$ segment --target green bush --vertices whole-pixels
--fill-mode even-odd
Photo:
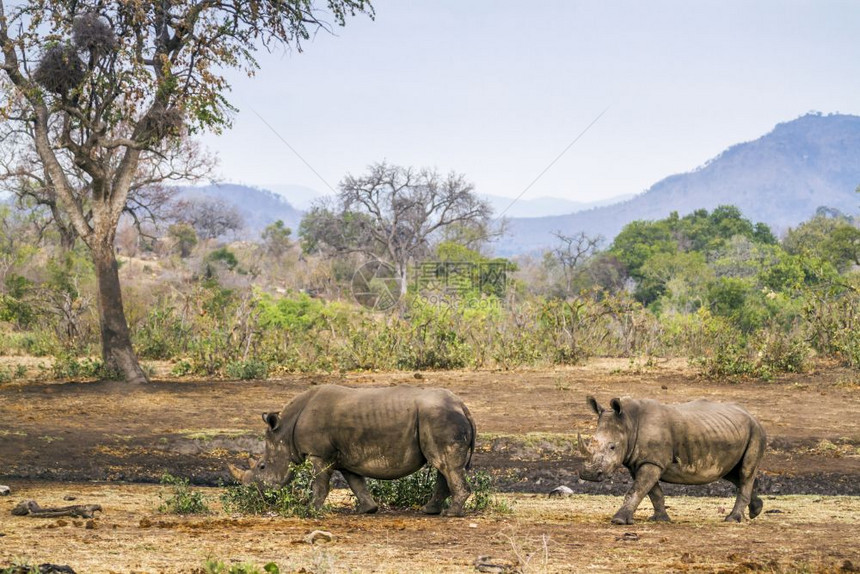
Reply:
[[[164,513],[184,515],[197,514],[207,514],[211,513],[203,494],[198,491],[192,491],[188,478],[182,478],[173,476],[166,472],[161,479],[161,484],[167,486],[171,486],[171,493],[168,497],[161,493],[160,498],[164,501],[158,508],[159,512]]]
[[[66,354],[62,354],[57,356],[52,366],[52,373],[54,377],[61,379],[111,379],[118,378],[120,374],[111,372],[106,369],[102,360],[86,357],[80,359]]]
[[[187,342],[191,334],[191,328],[182,321],[180,317],[177,317],[170,303],[165,302],[156,306],[136,329],[134,333],[135,349],[141,359],[168,360],[184,353],[187,347]]]
[[[436,486],[436,470],[428,465],[420,470],[403,478],[392,480],[384,480],[368,479],[367,483],[369,491],[378,504],[392,508],[402,509],[411,508],[418,508],[426,504],[431,498]]]
[[[268,364],[264,361],[253,359],[245,361],[234,361],[226,365],[226,373],[231,378],[243,380],[262,379],[266,379],[269,369]]]
[[[229,513],[248,514],[258,514],[273,513],[283,516],[288,516],[304,518],[321,516],[327,511],[326,506],[319,510],[315,509],[312,503],[313,497],[312,487],[315,476],[313,466],[308,460],[299,465],[290,464],[294,476],[291,482],[279,489],[261,488],[255,485],[230,485],[226,487],[221,499],[225,511]]]
[[[414,473],[400,479],[390,480],[382,480],[368,479],[367,483],[369,491],[378,504],[395,509],[415,509],[424,506],[431,498],[435,490],[437,478],[437,471],[428,465]],[[491,476],[482,470],[467,474],[467,478],[472,494],[466,504],[466,510],[482,511],[492,507],[504,512],[506,505],[497,503],[494,495],[494,488]]]

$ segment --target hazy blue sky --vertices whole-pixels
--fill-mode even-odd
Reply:
[[[479,192],[515,197],[605,109],[606,113],[523,197],[530,198],[550,195],[583,202],[642,191],[667,175],[692,170],[734,143],[751,140],[811,110],[860,114],[860,0],[620,1],[376,0],[376,21],[359,15],[333,36],[322,32],[299,53],[260,54],[261,69],[253,80],[234,75],[232,101],[240,108],[233,129],[218,137],[205,137],[205,144],[219,155],[222,180],[253,185],[302,184],[326,193],[326,187],[252,111],[256,111],[334,188],[346,173],[360,174],[372,162],[381,161],[463,172]]]

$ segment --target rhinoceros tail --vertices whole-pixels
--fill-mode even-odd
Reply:
[[[464,413],[471,426],[471,439],[469,449],[469,457],[466,464],[465,469],[468,470],[471,468],[471,462],[473,454],[475,449],[477,432],[475,423],[471,414],[468,408],[464,404],[463,407]]]

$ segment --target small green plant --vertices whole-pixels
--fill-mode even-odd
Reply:
[[[39,574],[39,568],[26,564],[18,562],[14,562],[7,566],[0,566],[0,574]]]
[[[204,562],[203,571],[206,574],[280,574],[280,569],[276,563],[270,562],[263,566],[262,570],[255,565],[248,563],[241,563],[228,566],[224,561],[213,558],[209,558]]]
[[[173,365],[171,371],[171,375],[178,377],[186,376],[194,372],[194,368],[193,363],[185,359],[182,359]]]
[[[228,513],[251,514],[275,513],[280,515],[305,518],[322,516],[328,508],[317,509],[312,505],[313,494],[312,489],[315,473],[312,465],[308,460],[299,465],[291,465],[293,477],[290,483],[278,489],[268,488],[262,488],[255,485],[233,485],[227,486],[221,498],[224,509]]]
[[[165,513],[185,515],[194,514],[207,514],[212,513],[207,504],[205,497],[201,492],[192,490],[188,479],[173,476],[166,472],[161,479],[161,484],[172,487],[172,493],[168,497],[160,496],[164,502],[158,507],[159,512]]]
[[[236,361],[229,363],[226,367],[226,373],[231,378],[243,380],[261,379],[265,379],[268,373],[269,367],[265,361],[252,359],[245,361]]]

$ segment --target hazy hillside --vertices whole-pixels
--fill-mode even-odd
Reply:
[[[618,203],[632,198],[633,194],[619,196],[603,200],[591,202],[580,202],[554,197],[522,198],[514,202],[514,198],[485,194],[478,194],[483,198],[490,202],[496,215],[502,214],[508,218],[531,217],[540,217],[563,213],[572,213],[602,206]]]
[[[854,193],[860,183],[860,117],[836,114],[827,116],[812,114],[776,126],[773,131],[757,140],[732,146],[694,171],[665,178],[640,195],[621,203],[563,216],[510,219],[510,235],[498,242],[495,250],[502,256],[535,250],[553,244],[552,230],[560,230],[565,233],[585,232],[592,235],[601,234],[610,241],[625,224],[638,219],[661,219],[674,210],[683,215],[699,208],[711,209],[722,204],[736,204],[750,220],[767,222],[777,233],[810,217],[819,206],[829,206],[854,215],[860,211],[860,194]]]
[[[279,219],[296,232],[303,213],[292,206],[283,196],[271,191],[235,184],[215,184],[206,186],[184,188],[180,191],[179,198],[202,196],[220,199],[235,205],[242,215],[245,221],[245,229],[243,235],[250,237],[255,237],[268,225]]]

